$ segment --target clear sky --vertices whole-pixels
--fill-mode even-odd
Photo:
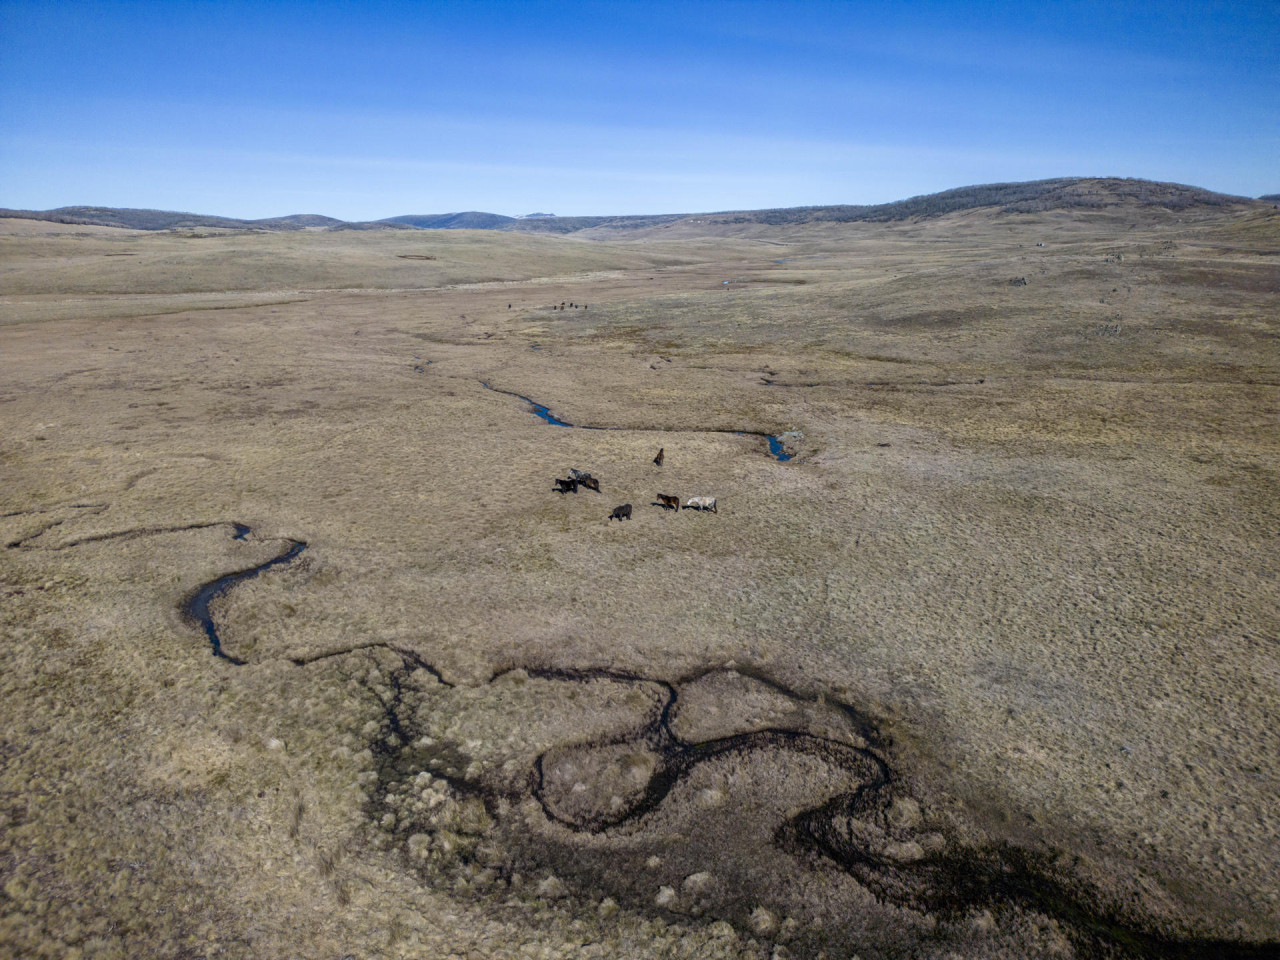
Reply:
[[[146,207],[255,218],[304,212],[358,219],[467,210],[570,215],[678,212],[887,201],[969,184],[1077,175],[1126,176],[1175,181],[1248,196],[1280,191],[1280,0],[1253,2],[771,2],[310,2],[0,2],[0,206],[39,209],[75,204]]]

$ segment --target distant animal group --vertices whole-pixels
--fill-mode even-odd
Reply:
[[[589,473],[573,469],[570,473],[570,477],[566,479],[555,479],[554,491],[563,494],[571,492],[576,493],[580,486],[600,493],[600,481]]]
[[[678,497],[659,493],[656,504],[665,509],[687,509],[708,510],[712,512],[718,512],[716,504],[716,498],[702,496],[690,497],[682,508]]]
[[[682,507],[679,496],[657,493],[657,499],[652,505],[674,510],[689,509],[718,513],[716,497],[700,496],[689,497]],[[600,493],[600,481],[587,472],[576,469],[570,469],[568,478],[555,478],[553,491],[561,494],[576,493],[581,486]],[[627,520],[632,518],[632,505],[628,503],[615,507],[607,519]],[[660,449],[653,462],[660,467],[664,460],[664,450]]]

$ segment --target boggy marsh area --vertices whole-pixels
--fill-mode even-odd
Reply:
[[[1219,207],[1172,216],[1125,207],[1011,216],[976,210],[923,221],[754,227],[737,235],[590,241],[458,231],[177,235],[0,221],[0,724],[0,943],[19,956],[778,957],[1267,956],[1280,930],[1278,452],[1280,221],[1270,209]],[[657,494],[717,497],[717,512],[661,509]],[[552,492],[571,468],[593,473],[601,491]],[[533,415],[525,396],[568,423],[609,429],[559,428]]]

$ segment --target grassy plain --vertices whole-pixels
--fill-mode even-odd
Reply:
[[[743,228],[738,236],[661,235],[594,241],[464,231],[174,235],[0,220],[0,860],[0,945],[22,957],[922,957],[1186,955],[1276,941],[1280,925],[1280,456],[1280,217],[1268,208],[1121,209],[998,216],[981,210],[918,222]],[[213,601],[225,661],[181,610],[199,585],[277,557],[292,539],[307,550]],[[716,514],[653,506],[657,493],[717,496]],[[602,492],[552,493],[571,466],[597,475]],[[584,430],[547,425],[513,393],[534,399]],[[777,462],[757,433],[781,435],[794,460]],[[632,521],[606,519],[623,502],[635,507]]]

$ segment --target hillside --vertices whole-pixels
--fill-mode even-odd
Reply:
[[[176,230],[206,228],[248,230],[292,231],[308,229],[333,229],[351,226],[344,221],[335,218],[313,214],[302,214],[254,220],[150,209],[83,206],[68,206],[45,211],[0,209],[0,218],[15,218],[39,220],[61,223],[105,226],[138,230]],[[385,226],[373,226],[382,229],[389,228]]]
[[[834,205],[681,215],[565,218],[515,222],[503,228],[529,232],[571,233],[586,230],[615,233],[649,228],[698,225],[700,233],[715,233],[724,228],[753,224],[776,226],[822,223],[889,222],[932,217],[985,208],[999,214],[1038,213],[1053,210],[1096,210],[1133,206],[1179,211],[1195,208],[1217,208],[1254,202],[1249,198],[1226,195],[1192,186],[1135,179],[1099,178],[1060,178],[1048,180],[968,186],[883,204],[869,205]]]
[[[1038,213],[1053,210],[1100,210],[1141,207],[1170,211],[1207,210],[1274,200],[1269,196],[1259,200],[1223,194],[1192,186],[1137,179],[1070,177],[1023,182],[974,185],[875,205],[835,205],[687,214],[561,217],[537,215],[519,218],[477,211],[440,214],[405,215],[367,222],[348,222],[320,215],[301,215],[251,220],[146,209],[69,206],[46,211],[0,209],[0,216],[147,230],[175,230],[201,228],[283,231],[301,230],[474,229],[562,235],[581,234],[593,237],[628,235],[655,228],[683,227],[686,234],[718,234],[748,225],[787,226],[820,223],[888,222],[935,217],[968,210],[986,209],[998,214]]]
[[[401,225],[422,229],[501,229],[510,224],[516,222],[516,218],[504,215],[472,211],[459,213],[412,215],[405,215],[386,219],[377,222]]]

